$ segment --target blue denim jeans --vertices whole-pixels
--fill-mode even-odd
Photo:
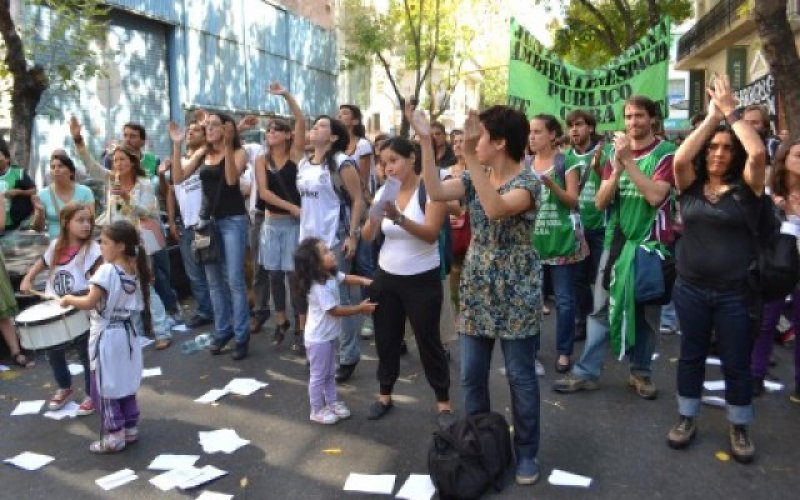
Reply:
[[[740,290],[719,291],[696,286],[678,278],[674,286],[673,298],[682,328],[680,356],[677,375],[679,413],[691,417],[698,415],[705,372],[705,363],[709,350],[712,333],[716,331],[725,386],[728,420],[735,424],[749,424],[753,418],[752,395],[752,384],[750,368],[751,340],[751,322],[746,294]]]
[[[244,214],[216,219],[217,235],[220,246],[220,259],[216,262],[204,265],[213,307],[215,329],[213,342],[217,345],[223,345],[233,337],[238,345],[246,345],[249,340],[249,310],[244,269],[249,226],[248,216]]]
[[[608,291],[602,286],[602,278],[603,270],[608,260],[608,251],[604,249],[602,256],[594,288],[593,311],[587,318],[587,337],[582,355],[573,368],[573,373],[580,377],[594,380],[598,379],[602,370],[609,338],[608,304],[609,298]],[[636,320],[635,343],[628,353],[630,358],[630,373],[648,377],[651,373],[652,355],[655,351],[657,334],[659,327],[661,306],[655,305],[637,306],[635,312]]]
[[[90,396],[90,372],[88,340],[88,332],[76,339],[69,345],[61,345],[53,348],[47,351],[47,357],[57,383],[60,389],[68,389],[72,387],[72,376],[68,368],[66,357],[66,350],[73,346],[78,353],[79,358],[84,369],[84,373],[85,395]]]
[[[165,248],[150,256],[151,264],[154,275],[154,281],[153,286],[155,291],[159,296],[167,312],[171,314],[178,311],[178,300],[177,295],[171,286],[171,273],[168,250]]]
[[[571,356],[573,348],[575,333],[576,301],[575,289],[576,277],[581,263],[560,265],[549,265],[554,289],[556,310],[556,348],[558,355]]]
[[[538,380],[535,370],[535,354],[538,335],[529,338],[510,340],[499,340],[503,352],[507,377],[511,394],[514,435],[514,444],[516,459],[525,458],[535,459],[538,453],[540,434],[540,400]],[[461,389],[465,415],[485,413],[491,411],[489,389],[489,372],[495,339],[466,335],[461,335]]]
[[[183,228],[180,233],[180,250],[185,273],[189,281],[192,295],[195,301],[197,314],[205,318],[209,319],[213,318],[213,308],[209,292],[209,288],[205,273],[204,267],[196,262],[191,247],[194,237],[194,230],[192,226],[188,228]]]
[[[674,303],[674,301],[670,301],[668,304],[663,306],[661,314],[660,327],[666,329],[675,330],[679,330],[679,324],[677,319],[677,315]]]
[[[342,328],[339,338],[339,364],[352,365],[359,363],[361,353],[360,346],[360,338],[359,334],[363,321],[364,315],[354,315],[341,318]],[[355,305],[359,303],[361,299],[360,287],[341,284],[339,285],[340,305]],[[338,270],[347,274],[352,273],[353,260],[346,260],[343,253],[341,243],[332,249],[337,258]],[[343,236],[338,241],[343,241]]]
[[[576,278],[576,322],[582,324],[586,322],[586,317],[593,311],[593,297],[592,286],[595,282],[600,264],[600,259],[602,254],[605,229],[598,229],[594,230],[585,230],[584,236],[590,251],[589,256],[578,264],[578,270]]]

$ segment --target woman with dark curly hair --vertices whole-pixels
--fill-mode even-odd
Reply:
[[[674,286],[673,298],[682,329],[680,358],[677,373],[679,421],[668,433],[668,444],[676,449],[688,446],[696,435],[695,419],[699,411],[705,368],[712,332],[717,332],[719,349],[726,389],[727,416],[730,423],[729,437],[732,455],[739,462],[746,463],[752,460],[755,449],[748,432],[748,425],[753,421],[752,390],[750,370],[751,322],[754,301],[747,287],[747,271],[756,254],[756,243],[749,230],[747,217],[756,211],[764,191],[766,154],[763,144],[755,130],[734,113],[736,105],[727,76],[717,78],[709,92],[711,102],[706,120],[686,139],[674,156],[674,170],[684,227],[683,237],[678,245],[677,260],[678,278]],[[728,125],[718,125],[724,118]]]
[[[773,198],[788,220],[782,225],[782,230],[800,237],[800,138],[781,146],[776,153],[771,187]],[[774,332],[784,308],[785,300],[781,299],[764,304],[760,332],[755,341],[751,358],[754,397],[760,395],[764,392],[764,382],[774,342],[773,338]],[[800,403],[800,342],[794,342],[795,377],[795,388],[789,399],[795,403]],[[800,324],[800,288],[796,288],[792,294],[791,320],[796,329]]]

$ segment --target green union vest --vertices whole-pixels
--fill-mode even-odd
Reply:
[[[635,327],[634,262],[636,248],[643,244],[669,254],[660,242],[649,241],[658,208],[651,206],[634,184],[628,173],[624,172],[619,179],[618,190],[619,197],[615,204],[614,209],[617,213],[616,221],[625,237],[625,243],[612,271],[609,294],[609,313],[610,335],[613,352],[622,358],[635,341]],[[661,141],[648,153],[635,160],[638,167],[648,177],[652,178],[658,166],[665,157],[673,155],[676,149],[675,145],[666,141]]]
[[[14,189],[19,181],[23,178],[24,174],[23,169],[11,164],[4,174],[0,175],[0,196],[4,196],[4,193],[9,190]],[[11,199],[5,199],[5,216],[6,226],[12,225],[11,218]]]
[[[141,161],[141,166],[146,173],[149,179],[150,178],[156,175],[157,171],[158,162],[156,156],[149,152],[145,152],[142,156]]]
[[[598,210],[595,205],[595,196],[601,182],[601,177],[592,169],[589,173],[585,184],[579,195],[578,205],[582,224],[586,230],[593,230],[602,229],[605,225],[605,217],[603,211]],[[583,154],[578,153],[573,147],[568,150],[565,155],[566,172],[576,167],[580,167],[579,171],[582,179],[585,174],[585,170],[590,166],[596,147]],[[604,145],[600,161],[600,165],[605,165],[610,155],[611,145]]]
[[[557,195],[542,183],[541,190],[540,206],[531,238],[531,243],[543,260],[558,257],[566,257],[571,256],[580,250],[571,216],[571,210],[561,202]],[[554,163],[549,175],[552,181],[562,189],[566,189],[565,175],[571,170],[567,166],[563,155],[558,154],[554,159]],[[561,171],[563,167],[563,176]]]

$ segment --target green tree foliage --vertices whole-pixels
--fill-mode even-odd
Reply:
[[[456,9],[463,8],[465,3],[454,0],[390,0],[388,11],[381,12],[360,0],[345,0],[342,28],[345,36],[345,69],[357,66],[369,66],[376,62],[383,68],[399,103],[405,99],[399,82],[408,71],[413,74],[413,88],[410,96],[418,100],[424,88],[429,96],[449,92],[457,83],[462,61],[469,56],[468,41],[473,33],[472,29],[457,22]],[[441,103],[428,98],[424,103],[435,117],[440,112]],[[445,64],[446,68],[435,81],[431,81],[434,63]],[[404,119],[401,129],[401,134],[407,134],[408,126]]]
[[[107,15],[110,9],[100,0],[26,0],[22,19],[16,19],[12,14],[9,0],[0,0],[0,31],[3,55],[0,61],[0,77],[10,81],[12,129],[10,145],[20,165],[27,165],[30,155],[32,125],[37,107],[44,92],[49,89],[65,91],[75,91],[79,81],[92,77],[101,71],[98,61],[97,52],[102,47],[107,29]]]
[[[676,24],[687,19],[692,13],[692,1],[685,0],[535,0],[539,4],[545,5],[553,9],[561,9],[564,19],[553,27],[554,51],[576,66],[588,69],[603,65],[610,59],[618,55],[644,35],[648,28],[665,16],[670,16]]]

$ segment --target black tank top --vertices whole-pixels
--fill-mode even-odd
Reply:
[[[200,167],[199,172],[203,195],[201,214],[206,217],[213,216],[216,218],[221,218],[246,214],[246,209],[243,196],[240,190],[238,176],[235,185],[228,185],[223,176],[225,162],[224,158],[217,165],[210,165],[205,163]],[[213,213],[208,213],[214,204],[220,182],[222,182],[222,186],[216,206]]]
[[[745,185],[733,186],[721,196],[717,203],[713,204],[706,199],[703,192],[703,183],[696,182],[679,196],[681,218],[683,222],[682,238],[678,241],[677,260],[677,272],[680,277],[697,286],[719,290],[733,290],[741,287],[745,282],[748,268],[756,252],[755,244],[744,217],[744,210],[750,210],[749,204],[756,198]],[[738,202],[735,196],[742,200]]]
[[[300,206],[300,196],[297,186],[297,164],[291,160],[287,160],[283,167],[278,170],[271,159],[267,157],[267,162],[266,171],[269,189],[277,196],[295,205]],[[271,213],[276,214],[289,214],[287,210],[270,204],[266,202],[259,197],[256,206],[259,211],[266,209]]]

